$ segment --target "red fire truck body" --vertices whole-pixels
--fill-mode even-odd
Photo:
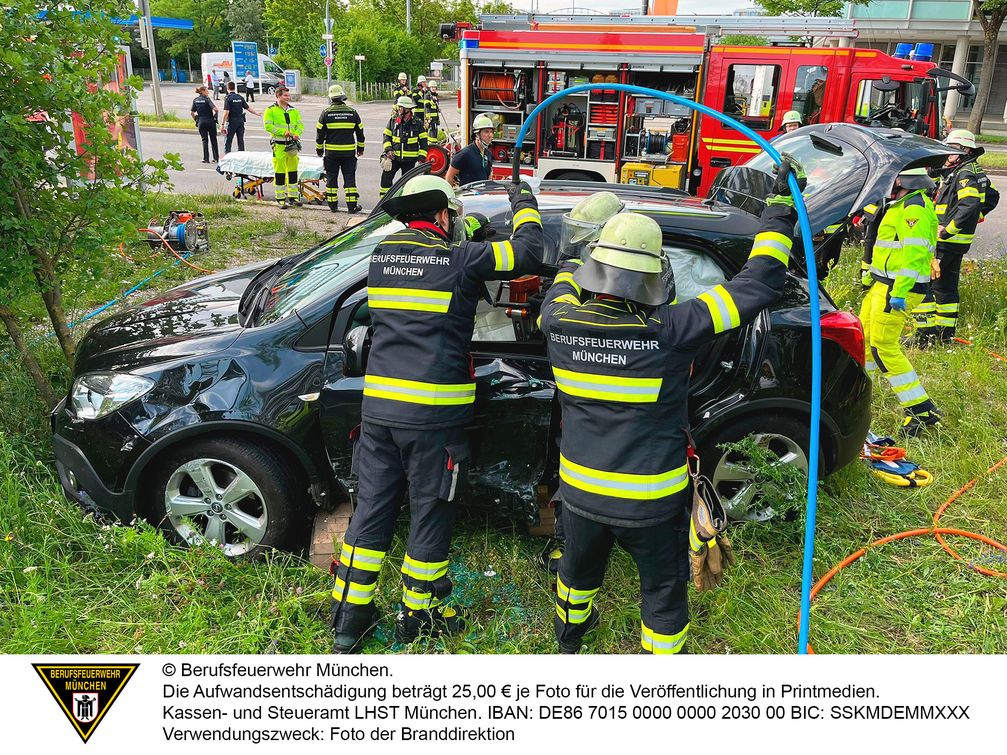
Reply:
[[[723,33],[696,33],[694,28],[655,26],[651,16],[641,27],[622,17],[611,25],[547,24],[514,16],[511,25],[494,16],[495,23],[460,32],[461,83],[458,102],[466,125],[478,114],[488,114],[497,125],[493,148],[495,179],[509,176],[517,132],[534,106],[553,93],[581,83],[634,84],[679,95],[735,117],[769,140],[780,133],[783,114],[792,109],[801,113],[804,123],[849,122],[894,127],[938,138],[941,99],[931,63],[891,57],[879,51],[849,47],[741,46],[710,44]],[[719,169],[746,161],[760,149],[738,132],[709,117],[699,118],[686,106],[603,88],[571,95],[550,106],[527,134],[521,155],[522,173],[546,179],[559,178],[664,185],[705,196]],[[854,37],[857,32],[849,25],[839,36]]]

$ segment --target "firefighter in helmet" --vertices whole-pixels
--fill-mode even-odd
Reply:
[[[338,176],[342,171],[344,191],[348,212],[352,214],[360,211],[359,194],[356,185],[356,170],[358,158],[364,153],[365,141],[360,116],[356,110],[346,104],[346,95],[341,85],[335,84],[328,89],[330,104],[320,115],[316,127],[316,154],[322,158],[326,180],[326,200],[332,212],[338,212]]]
[[[913,310],[918,327],[916,344],[924,348],[934,341],[950,344],[955,336],[960,304],[959,286],[962,260],[970,249],[978,223],[997,205],[999,194],[977,162],[985,149],[977,146],[974,133],[964,129],[951,130],[945,140],[946,144],[958,147],[963,153],[948,156],[944,168],[939,170],[940,179],[935,200],[938,228],[936,255],[941,274],[931,283],[931,290],[920,306]]]
[[[474,118],[472,128],[474,138],[472,142],[453,156],[445,178],[450,183],[461,186],[478,181],[488,180],[491,176],[493,163],[490,151],[494,134],[494,124],[488,115],[480,114]]]
[[[792,110],[785,113],[782,120],[780,130],[783,133],[791,133],[799,128],[803,125],[803,120],[801,114],[797,110]]]
[[[880,372],[888,381],[905,412],[903,432],[913,437],[940,421],[940,413],[922,385],[920,377],[902,351],[900,340],[909,313],[921,303],[930,286],[931,276],[941,272],[934,256],[938,230],[937,214],[928,194],[935,186],[924,168],[904,170],[897,176],[873,243],[869,271],[873,284],[864,299],[860,315],[865,334],[866,366],[870,373]]]
[[[462,617],[444,602],[451,591],[448,555],[456,498],[466,478],[470,460],[464,428],[472,420],[476,389],[469,352],[477,304],[484,296],[486,280],[507,280],[536,271],[542,260],[543,232],[536,200],[528,184],[512,185],[508,190],[513,215],[510,239],[492,242],[465,241],[461,205],[452,187],[442,178],[427,175],[410,178],[399,195],[386,201],[385,210],[406,226],[382,240],[371,255],[368,279],[368,299],[373,335],[364,378],[362,421],[353,464],[359,478],[357,506],[335,567],[332,613],[336,652],[352,652],[377,620],[373,602],[381,564],[390,545],[401,500],[408,489],[411,522],[403,564],[402,610],[397,621],[396,639],[409,643],[421,633],[435,635],[457,631],[465,625]]]
[[[392,115],[394,116],[397,112],[397,102],[400,97],[411,96],[412,91],[408,84],[408,78],[406,72],[399,72],[397,79],[397,84],[392,91]]]
[[[400,171],[404,174],[413,168],[418,160],[425,160],[427,155],[427,134],[422,121],[414,116],[415,102],[410,96],[402,96],[397,99],[397,114],[392,116],[384,130],[383,149],[384,156],[390,161],[389,168],[382,172],[379,195],[383,197],[392,186],[395,174]]]
[[[690,551],[698,585],[711,588],[723,577],[723,565],[731,562],[729,543],[697,513],[706,506],[693,505],[692,525],[689,518],[688,391],[691,366],[699,347],[726,331],[743,326],[780,297],[784,287],[796,217],[786,178],[794,170],[803,184],[803,170],[787,156],[777,178],[746,266],[732,280],[683,303],[676,303],[673,275],[662,247],[662,230],[653,218],[622,211],[606,222],[587,260],[572,258],[562,265],[542,307],[541,323],[553,368],[563,421],[559,469],[566,547],[559,566],[554,623],[561,653],[578,653],[586,633],[598,622],[599,612],[594,603],[600,589],[611,549],[617,541],[637,561],[642,597],[641,646],[646,653],[675,654],[684,650],[689,631],[687,592]]]

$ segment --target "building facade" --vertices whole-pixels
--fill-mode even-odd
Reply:
[[[930,43],[934,45],[933,61],[937,65],[967,78],[977,86],[987,73],[982,70],[983,32],[980,22],[973,18],[973,0],[876,0],[866,5],[847,5],[846,16],[853,20],[860,35],[853,45],[878,49],[893,55],[898,43]],[[1007,52],[1003,49],[1007,42],[1007,23],[1001,33],[996,64],[992,73],[993,85],[984,118],[984,128],[1003,128],[1007,118]],[[954,91],[945,93],[944,117],[960,124],[970,116],[973,98],[963,97]]]

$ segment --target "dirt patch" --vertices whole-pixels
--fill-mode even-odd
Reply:
[[[283,222],[283,230],[259,236],[255,239],[254,248],[240,248],[235,250],[229,261],[229,266],[236,266],[268,257],[282,257],[307,248],[312,244],[291,240],[295,235],[303,239],[305,233],[315,234],[317,243],[337,235],[349,225],[355,224],[367,217],[364,212],[351,216],[345,212],[333,213],[326,207],[306,205],[300,208],[281,209],[270,201],[243,201],[241,205],[249,217],[264,220]],[[264,254],[264,250],[275,250]]]

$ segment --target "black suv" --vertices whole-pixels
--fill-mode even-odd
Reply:
[[[350,438],[359,422],[363,377],[345,377],[343,338],[353,327],[369,323],[365,278],[371,251],[381,238],[402,227],[377,207],[367,219],[317,247],[294,256],[199,278],[100,322],[80,341],[72,392],[51,414],[58,472],[66,494],[81,504],[129,520],[137,512],[183,542],[215,541],[233,556],[285,543],[296,513],[308,504],[329,509],[353,490]],[[807,469],[810,378],[809,290],[800,260],[795,260],[781,301],[746,327],[717,337],[696,358],[690,396],[692,427],[704,464],[734,517],[766,518],[773,513],[758,503],[758,484],[745,466],[718,445],[752,434],[784,462]],[[475,417],[470,434],[473,456],[467,500],[495,507],[520,521],[534,523],[540,503],[557,487],[559,421],[552,372],[525,298],[548,285],[550,270],[540,276],[490,285],[475,320],[472,350],[478,385]],[[768,183],[769,162],[755,158],[747,167],[725,171],[709,201],[665,189],[612,185],[631,211],[650,215],[662,226],[681,301],[733,276],[746,261]],[[807,198],[815,231],[834,223],[885,194],[899,168],[941,162],[949,149],[920,137],[848,126],[806,128],[777,142],[809,167]],[[819,291],[823,344],[821,467],[826,474],[856,460],[870,421],[871,384],[864,370],[863,332],[856,316],[837,310],[824,291]],[[544,181],[537,193],[548,245],[558,243],[561,216],[598,184]],[[481,212],[503,236],[510,228],[510,209],[503,186],[490,182],[470,185],[459,193],[466,212]]]

